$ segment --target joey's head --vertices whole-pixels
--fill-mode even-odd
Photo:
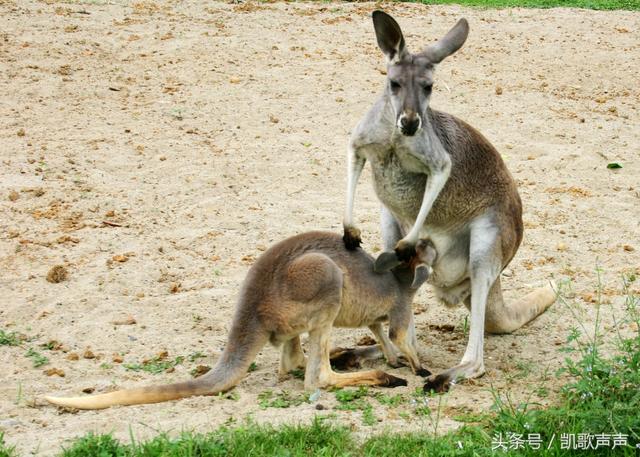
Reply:
[[[431,272],[431,267],[436,260],[437,254],[435,247],[431,240],[427,239],[420,239],[415,246],[415,254],[410,260],[403,262],[398,259],[394,252],[382,252],[375,261],[374,268],[376,272],[383,272],[391,270],[401,284],[408,286],[413,290],[417,290],[428,278]]]
[[[434,82],[433,77],[435,66],[448,56],[456,52],[464,44],[469,32],[468,22],[464,19],[460,19],[457,23],[445,36],[435,43],[429,45],[416,55],[408,52],[402,32],[397,22],[389,15],[381,11],[374,11],[372,16],[378,45],[387,58],[387,82],[385,91],[390,100],[395,112],[396,127],[404,136],[414,136],[423,126]]]

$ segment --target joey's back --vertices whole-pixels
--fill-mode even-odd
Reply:
[[[305,303],[309,303],[324,295],[327,289],[335,283],[331,272],[324,271],[328,262],[316,262],[315,259],[324,257],[336,265],[341,273],[342,289],[341,311],[333,324],[337,326],[354,327],[366,325],[386,315],[389,309],[407,294],[414,294],[410,289],[410,279],[402,281],[392,272],[374,273],[374,258],[361,249],[350,251],[345,248],[341,237],[335,233],[314,231],[291,237],[271,247],[254,264],[247,275],[241,295],[238,313],[245,314],[255,313],[267,330],[279,333],[288,333],[287,329],[281,328],[283,315],[293,315]],[[307,268],[300,264],[301,260],[306,262]]]

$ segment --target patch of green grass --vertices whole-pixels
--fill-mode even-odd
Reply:
[[[408,0],[412,2],[417,2],[425,4],[455,4],[467,6],[486,8],[509,8],[513,7],[536,8],[570,7],[597,10],[640,10],[640,2],[637,0]]]
[[[490,419],[490,416],[486,413],[461,412],[452,417],[456,421],[464,423],[475,423],[480,424],[485,422]]]
[[[373,411],[373,407],[370,403],[366,403],[362,411],[362,421],[364,425],[368,426],[372,426],[376,424],[378,420],[377,419]]]
[[[17,457],[17,454],[14,446],[7,446],[4,440],[4,432],[0,431],[0,457]]]
[[[359,387],[356,389],[340,389],[335,391],[335,398],[340,403],[336,406],[335,410],[352,411],[362,411],[362,424],[369,426],[373,425],[378,421],[374,414],[372,405],[365,399],[370,393],[368,387]]]
[[[636,443],[640,443],[640,367],[640,331],[637,326],[640,322],[640,299],[629,290],[629,279],[625,278],[624,285],[626,312],[623,322],[633,322],[636,326],[632,336],[623,337],[617,331],[613,331],[615,350],[612,355],[603,355],[603,336],[600,332],[599,305],[596,309],[596,324],[593,333],[587,333],[585,326],[578,320],[581,330],[574,329],[569,336],[567,352],[575,357],[567,357],[562,372],[569,375],[572,380],[562,388],[560,402],[545,409],[535,404],[514,402],[509,395],[495,393],[495,406],[497,413],[488,425],[495,437],[505,437],[509,434],[527,436],[531,433],[539,433],[542,441],[548,448],[542,454],[546,456],[575,455],[562,448],[563,433],[566,441],[568,435],[590,434],[592,443],[595,443],[594,434],[609,434],[610,445],[589,451],[589,455],[608,456],[637,456]],[[629,446],[612,448],[613,434],[626,437]],[[526,447],[517,454],[527,456],[542,455],[540,451]],[[560,296],[560,300],[573,313],[573,308]],[[574,453],[586,452],[579,449]]]
[[[272,408],[288,408],[292,406],[298,406],[304,403],[310,402],[305,394],[294,395],[289,392],[284,390],[277,393],[269,390],[260,393],[258,396],[258,403],[261,409]]]
[[[140,442],[130,445],[123,444],[109,435],[88,435],[80,439],[62,453],[62,457],[155,457],[186,456],[211,457],[283,456],[318,456],[323,457],[356,455],[357,446],[351,434],[346,428],[332,426],[317,418],[309,425],[287,425],[277,428],[250,424],[232,429],[223,427],[207,435],[187,433],[173,439],[163,434],[147,442]]]
[[[188,356],[188,360],[191,362],[194,362],[200,359],[205,358],[206,358],[206,354],[200,351],[197,351],[192,353]]]
[[[528,377],[533,371],[534,367],[534,363],[530,361],[521,360],[517,360],[514,365],[517,372],[514,376],[515,378],[522,379]]]
[[[396,407],[402,404],[406,403],[406,399],[403,395],[399,394],[393,395],[388,395],[381,392],[377,392],[374,396],[379,403],[386,406],[392,407]]]
[[[470,427],[465,426],[453,432],[441,436],[424,433],[414,433],[404,434],[388,433],[373,437],[366,441],[362,447],[362,455],[368,457],[389,457],[406,456],[443,457],[456,456],[487,457],[495,455],[491,450],[490,436],[485,431],[478,427]]]
[[[367,396],[369,392],[368,388],[363,386],[356,389],[339,389],[334,392],[336,400],[342,405],[348,405],[352,403],[356,400],[360,399]]]
[[[20,335],[16,332],[7,332],[0,328],[0,346],[2,345],[13,346],[17,346],[21,344],[22,339]]]
[[[294,378],[304,380],[305,376],[305,370],[303,369],[298,368],[293,370],[290,373]]]
[[[141,363],[131,364],[122,364],[126,369],[132,371],[143,371],[154,374],[159,374],[182,363],[184,360],[184,356],[178,356],[173,359],[167,359],[160,356],[156,356],[147,360],[146,360]]]
[[[34,368],[38,368],[49,363],[49,359],[33,349],[34,348],[29,348],[25,355],[30,358],[32,359],[33,365]]]

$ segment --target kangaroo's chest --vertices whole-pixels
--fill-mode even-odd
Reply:
[[[399,220],[406,221],[414,220],[419,211],[420,206],[423,199],[425,186],[428,178],[424,165],[419,163],[418,159],[389,147],[385,154],[377,154],[369,159],[371,165],[374,187],[377,196],[380,200]]]

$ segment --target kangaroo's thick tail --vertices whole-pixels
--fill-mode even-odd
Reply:
[[[486,328],[487,332],[499,334],[510,333],[521,327],[534,319],[541,314],[556,301],[557,295],[557,284],[551,280],[550,283],[543,287],[535,289],[524,296],[506,306],[496,307],[496,310],[487,310]]]
[[[172,384],[151,386],[121,390],[103,394],[81,397],[71,397],[67,398],[47,396],[45,398],[48,402],[60,406],[81,409],[102,409],[117,405],[128,405],[145,404],[162,402],[200,395],[211,395],[231,389],[245,376],[252,361],[268,340],[269,334],[259,329],[259,325],[253,326],[235,320],[226,346],[220,358],[212,370],[206,374],[196,379]]]

